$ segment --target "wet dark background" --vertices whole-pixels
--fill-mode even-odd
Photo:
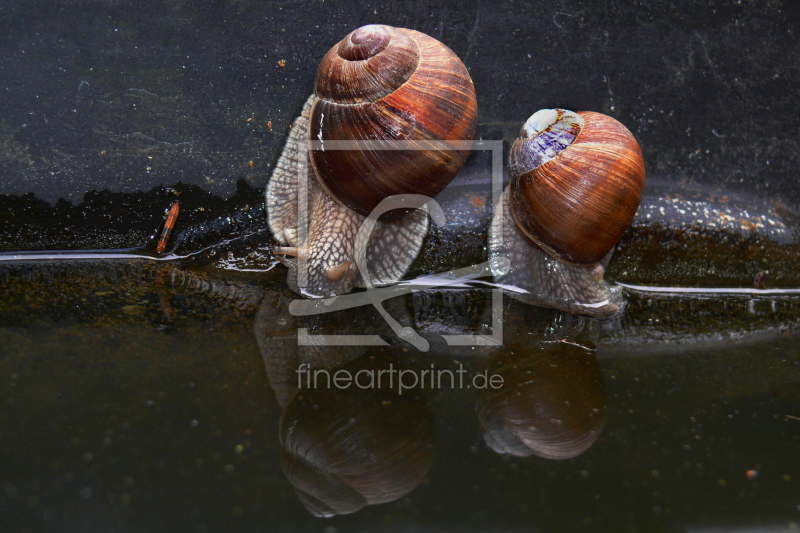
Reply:
[[[450,46],[465,62],[475,82],[480,108],[478,135],[485,139],[512,139],[521,124],[535,109],[554,106],[605,112],[625,123],[642,145],[650,175],[744,190],[800,204],[800,183],[794,178],[800,159],[800,110],[796,89],[800,81],[799,4],[776,0],[520,2],[268,2],[252,0],[189,2],[175,0],[142,2],[63,0],[40,2],[5,0],[0,11],[0,194],[33,194],[51,204],[62,197],[77,204],[88,191],[135,192],[183,181],[226,199],[235,193],[238,179],[257,189],[264,186],[289,126],[311,89],[316,66],[323,53],[353,28],[375,22],[407,27],[431,34]]]

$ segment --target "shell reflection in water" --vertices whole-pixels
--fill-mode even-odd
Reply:
[[[312,514],[323,517],[353,513],[368,505],[391,502],[409,493],[421,482],[431,466],[434,453],[434,433],[431,409],[426,399],[414,394],[398,396],[395,391],[367,390],[342,390],[323,388],[302,391],[295,396],[283,413],[280,426],[281,466],[303,503]],[[360,369],[353,365],[353,374]]]
[[[393,501],[411,492],[423,479],[432,464],[434,453],[434,428],[431,406],[425,397],[410,389],[399,396],[396,389],[378,388],[389,384],[387,377],[372,386],[367,377],[389,368],[403,369],[404,364],[390,353],[372,350],[365,346],[333,346],[320,341],[298,345],[297,328],[306,328],[312,334],[379,333],[385,338],[391,338],[376,311],[363,308],[307,317],[294,317],[288,310],[289,300],[284,294],[271,294],[265,298],[257,318],[255,328],[270,385],[283,409],[280,422],[281,466],[300,499],[312,514],[322,517],[353,513],[365,506]],[[339,389],[331,379],[340,371],[358,381],[360,386],[351,385],[345,389]],[[401,309],[389,304],[394,317],[402,315]],[[298,371],[301,365],[309,371],[298,380]],[[319,371],[315,384],[313,371]]]
[[[476,409],[487,444],[497,452],[521,456],[535,455],[550,459],[567,459],[583,454],[598,438],[606,422],[607,414],[607,397],[603,377],[594,353],[574,344],[559,342],[527,349],[507,351],[493,359],[490,372],[504,377],[504,384],[500,389],[486,389],[478,399]]]

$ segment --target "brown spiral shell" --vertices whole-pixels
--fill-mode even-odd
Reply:
[[[419,150],[376,150],[375,146],[363,145],[363,149],[343,150],[325,149],[325,141],[424,141],[473,140],[477,121],[477,103],[473,84],[465,66],[449,48],[434,38],[413,30],[377,25],[368,25],[353,31],[324,56],[317,72],[315,92],[319,99],[312,109],[309,137],[313,141],[323,141],[322,149],[311,149],[311,161],[317,177],[327,192],[341,204],[366,216],[385,198],[398,194],[420,194],[433,197],[449,183],[466,160],[469,150],[431,150],[419,143]]]
[[[595,112],[573,112],[558,109],[540,111],[529,119],[512,147],[509,157],[511,180],[511,209],[517,224],[528,237],[552,256],[573,263],[593,263],[599,261],[612,249],[631,223],[640,203],[645,181],[645,165],[640,147],[628,129],[615,119]],[[538,113],[557,113],[558,119],[550,125],[540,123],[537,131],[525,130]],[[567,120],[572,115],[573,123]]]

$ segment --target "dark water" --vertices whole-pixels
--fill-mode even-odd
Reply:
[[[290,316],[286,306],[291,300],[277,268],[261,275],[232,274],[176,265],[118,261],[6,266],[0,306],[0,459],[0,522],[6,531],[338,531],[364,530],[705,531],[737,530],[792,531],[800,520],[800,349],[794,332],[800,309],[792,299],[719,298],[712,304],[695,297],[657,297],[629,292],[627,318],[605,323],[503,300],[503,347],[447,347],[438,334],[491,333],[491,292],[485,289],[430,291],[388,300],[385,309],[399,322],[416,328],[432,345],[424,354],[397,338],[373,310],[304,318]],[[319,369],[355,372],[393,368],[418,374],[427,369],[461,371],[468,381],[431,387],[343,389],[322,386],[297,392],[296,371],[301,361]],[[367,333],[381,335],[388,347],[297,346],[297,327],[307,327],[309,335]],[[528,437],[535,453],[526,457],[499,453],[486,444],[485,433],[504,438],[492,415]],[[503,388],[490,390],[471,380],[480,373],[503,376]],[[322,508],[309,492],[352,515],[316,518]],[[683,317],[668,328],[657,323],[670,315]],[[342,483],[357,487],[363,501],[341,488]],[[725,309],[739,321],[725,321]]]

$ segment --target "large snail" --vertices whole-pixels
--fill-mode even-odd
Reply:
[[[369,24],[352,32],[326,54],[318,69],[314,94],[309,98],[300,117],[295,122],[269,183],[266,195],[269,226],[280,246],[273,251],[289,269],[289,285],[293,290],[311,296],[330,296],[347,292],[355,286],[388,284],[400,279],[417,255],[428,227],[427,215],[421,211],[396,210],[378,221],[367,244],[355,244],[361,223],[383,200],[403,193],[433,197],[451,181],[466,159],[469,150],[428,150],[425,141],[460,141],[473,139],[478,116],[474,86],[464,65],[449,48],[427,35],[411,30]],[[308,231],[304,241],[298,230],[298,186],[303,180],[308,183]],[[321,144],[310,148],[306,180],[299,179],[305,152],[300,145],[311,140]],[[365,246],[367,273],[360,273],[356,265],[356,246]],[[381,149],[374,144],[389,141],[409,141],[399,149]],[[299,287],[298,262],[305,261],[306,283]],[[340,150],[335,141],[353,141],[353,145]]]
[[[529,292],[517,297],[535,304],[604,318],[617,312],[622,302],[620,295],[602,279],[616,243],[632,222],[641,200],[645,178],[645,168],[641,150],[633,136],[623,125],[611,117],[591,112],[577,113],[560,109],[545,109],[534,113],[525,123],[509,154],[509,172],[512,180],[495,212],[490,248],[493,254],[509,257],[511,268],[497,277],[500,282],[514,285]]]

